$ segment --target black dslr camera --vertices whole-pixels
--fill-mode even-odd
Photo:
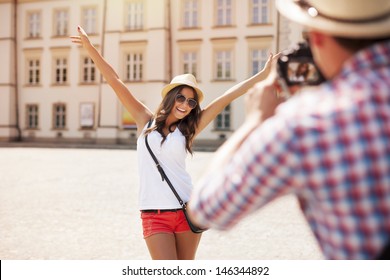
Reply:
[[[325,81],[325,78],[315,64],[312,55],[310,48],[307,42],[302,42],[290,48],[282,53],[278,60],[277,65],[277,69],[279,77],[279,83],[282,87],[284,92],[285,91],[289,92],[288,87],[296,85],[299,86],[313,86],[318,85]]]

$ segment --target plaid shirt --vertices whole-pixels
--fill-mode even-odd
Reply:
[[[321,247],[326,258],[333,259],[371,259],[377,256],[389,239],[390,233],[390,40],[359,52],[353,58],[346,62],[341,73],[336,77],[318,88],[303,92],[278,107],[276,114],[253,131],[232,157],[225,168],[203,178],[196,187],[193,194],[191,205],[195,218],[204,225],[222,229],[230,228],[245,216],[281,195],[295,194],[298,198],[302,210]]]

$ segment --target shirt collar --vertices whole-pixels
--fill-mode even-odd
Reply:
[[[369,47],[357,52],[354,56],[345,63],[341,72],[341,77],[349,75],[350,73],[357,72],[367,69],[367,68],[372,70],[377,68],[386,67],[390,67],[390,40],[388,40],[383,42],[375,44]]]

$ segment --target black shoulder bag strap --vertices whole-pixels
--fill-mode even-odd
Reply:
[[[177,192],[167,176],[157,159],[150,147],[147,139],[148,135],[146,135],[145,138],[145,143],[148,150],[151,156],[154,161],[163,181],[165,180],[172,191],[179,202],[179,203],[182,208],[187,221],[192,232],[197,233],[201,233],[207,230],[207,228],[200,228],[198,227],[190,221],[189,217],[186,210],[186,205]],[[148,129],[151,125],[153,120],[150,120],[148,124]]]
[[[390,239],[385,246],[380,254],[376,259],[379,260],[390,260]]]

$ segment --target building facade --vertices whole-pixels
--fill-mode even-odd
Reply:
[[[136,139],[135,125],[131,116],[118,101],[115,94],[101,76],[82,48],[71,43],[69,36],[77,34],[77,25],[82,26],[89,35],[91,41],[113,67],[134,95],[154,111],[161,100],[160,90],[176,75],[184,73],[193,73],[205,94],[204,106],[235,84],[251,76],[262,68],[270,52],[276,53],[300,38],[301,30],[278,15],[272,0],[77,0],[0,0],[0,15],[3,24],[0,30],[0,55],[3,65],[0,69],[0,141],[11,141],[15,140],[34,141],[97,143],[134,143]],[[198,137],[198,143],[219,143],[228,137],[244,121],[243,98],[239,98],[226,108]]]

